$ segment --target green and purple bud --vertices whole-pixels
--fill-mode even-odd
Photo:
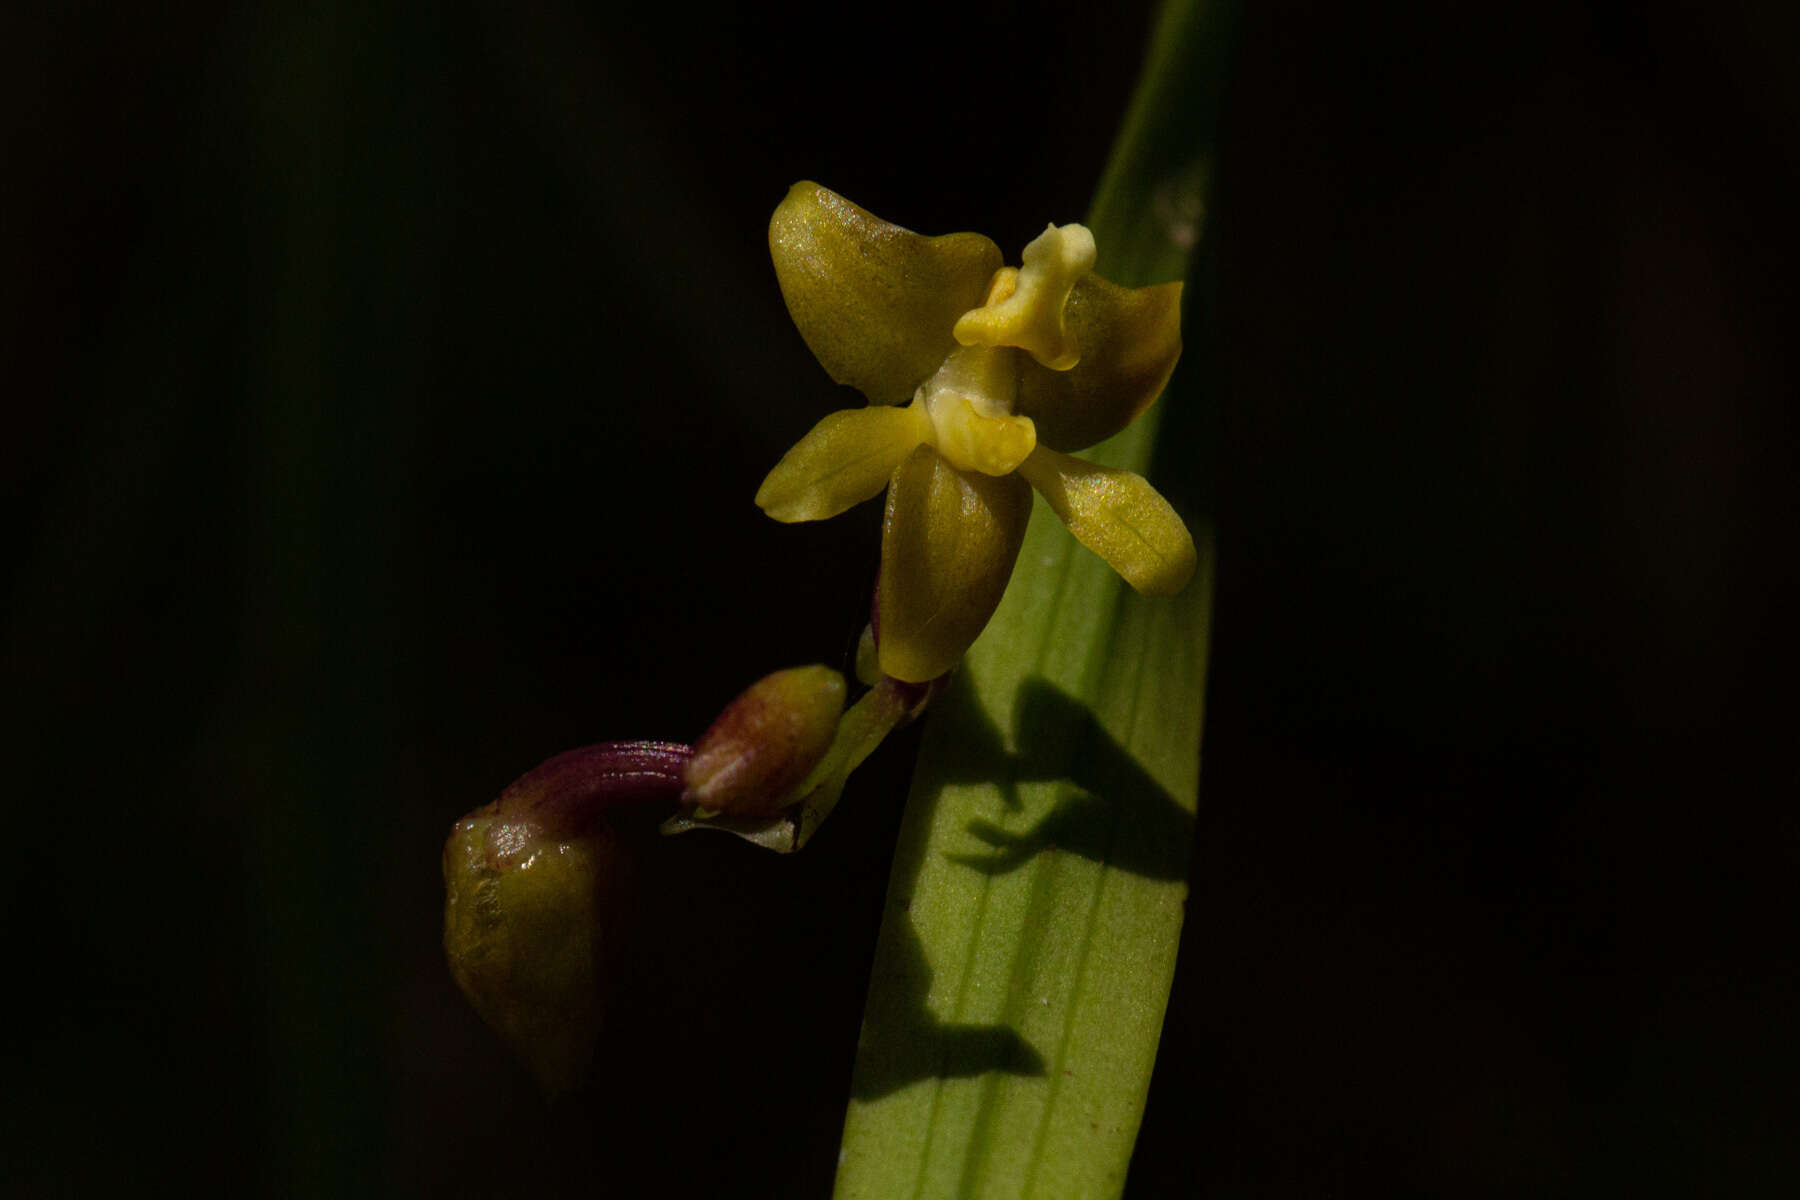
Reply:
[[[733,700],[700,738],[686,766],[682,804],[705,812],[750,817],[771,816],[802,798],[793,792],[829,750],[844,708],[846,685],[841,673],[819,664],[781,670],[764,677]]]
[[[610,964],[619,959],[633,880],[632,862],[607,816],[621,805],[676,802],[691,749],[675,743],[625,742],[588,747],[556,756],[515,781],[494,802],[465,816],[453,829],[442,854],[446,894],[444,944],[453,977],[478,1014],[521,1056],[547,1091],[558,1094],[577,1084],[591,1057],[603,1022]]]

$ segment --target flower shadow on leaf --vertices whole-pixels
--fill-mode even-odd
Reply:
[[[970,1077],[996,1071],[1019,1075],[1042,1076],[1046,1071],[1043,1057],[1013,1029],[998,1025],[953,1024],[939,1021],[925,1004],[932,975],[919,938],[908,921],[893,927],[898,936],[891,941],[884,988],[872,991],[862,1036],[859,1067],[852,1085],[853,1099],[875,1100],[922,1078]]]
[[[959,761],[953,777],[961,781],[1000,781],[1008,809],[1018,809],[1017,784],[1025,782],[1059,782],[1065,784],[1051,810],[1029,829],[1016,833],[983,818],[971,821],[967,830],[989,848],[988,852],[950,855],[951,860],[987,874],[1003,873],[1023,865],[1044,849],[1054,848],[1145,877],[1166,880],[1185,879],[1195,820],[1100,724],[1088,707],[1044,679],[1031,679],[1020,688],[1015,705],[1016,752],[1006,752],[991,721],[970,725],[983,735]]]
[[[1054,848],[1152,879],[1184,879],[1195,820],[1101,725],[1090,708],[1046,680],[1030,679],[1018,690],[1013,714],[1018,750],[1009,750],[1001,730],[980,706],[973,680],[963,679],[946,694],[932,720],[951,723],[957,746],[946,782],[992,784],[1006,810],[1021,810],[1020,783],[1062,783],[1047,814],[1017,834],[983,818],[970,821],[969,832],[989,848],[986,853],[948,856],[955,862],[985,874],[998,875],[1023,865],[1043,850]],[[922,1079],[968,1077],[992,1072],[1042,1076],[1044,1057],[1009,1025],[948,1024],[933,1014],[927,1003],[933,972],[910,918],[896,921],[890,913],[889,929],[876,963],[852,1093],[855,1100],[874,1100]],[[923,862],[901,847],[890,894],[910,895]]]

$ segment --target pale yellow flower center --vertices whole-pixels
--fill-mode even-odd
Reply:
[[[1077,223],[1060,227],[1052,225],[1025,247],[1022,256],[1023,269],[1015,273],[1017,286],[998,299],[991,294],[984,306],[964,314],[955,325],[953,335],[961,345],[1013,346],[1026,350],[1043,365],[1057,371],[1068,371],[1079,362],[1080,349],[1064,318],[1067,301],[1075,285],[1092,270],[1097,255],[1092,232]]]
[[[953,332],[960,345],[916,392],[911,407],[921,415],[921,438],[957,467],[999,477],[1013,472],[1036,448],[1036,429],[1030,418],[1015,415],[1019,353],[1023,351],[1055,370],[1070,370],[1079,360],[1079,346],[1063,320],[1069,292],[1094,263],[1094,241],[1085,226],[1051,226],[1024,249],[1024,269],[1002,268],[995,273],[983,305],[962,315]]]
[[[1016,352],[1008,348],[978,346],[958,348],[918,391],[912,406],[924,416],[920,437],[958,468],[998,476],[1010,474],[1036,446],[1035,424],[1028,418],[1012,414],[1017,387]]]

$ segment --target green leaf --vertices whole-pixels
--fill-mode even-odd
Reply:
[[[895,856],[840,1154],[839,1197],[1107,1196],[1122,1190],[1151,1075],[1179,939],[1197,795],[1201,721],[1212,590],[1212,535],[1200,496],[1202,358],[1193,326],[1207,290],[1189,285],[1189,348],[1167,395],[1139,422],[1086,457],[1144,474],[1177,505],[1195,533],[1200,563],[1194,581],[1176,598],[1141,597],[1057,523],[1039,499],[1007,597],[932,714]],[[1226,25],[1221,5],[1175,0],[1161,14],[1143,79],[1089,220],[1100,245],[1099,272],[1135,286],[1184,276],[1194,247],[1207,174]],[[1166,413],[1164,451],[1152,458]]]

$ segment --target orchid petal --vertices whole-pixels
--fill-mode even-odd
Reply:
[[[1031,509],[1030,488],[1016,475],[998,477],[957,469],[929,446],[920,446],[895,471],[887,500],[878,598],[879,624],[877,643],[881,671],[905,682],[926,682],[952,669],[983,629],[1003,595],[1025,533]]]
[[[1196,549],[1189,531],[1171,506],[1144,478],[1131,472],[1098,466],[1040,447],[1020,466],[1019,473],[1043,496],[1057,516],[1081,543],[1100,556],[1136,590],[1149,595],[1172,595],[1182,590],[1196,568]]]
[[[1180,357],[1180,282],[1141,288],[1124,288],[1089,273],[1073,286],[1065,312],[1066,326],[1080,350],[1080,360],[1070,371],[1054,371],[1029,358],[1020,362],[1016,412],[1035,421],[1039,443],[1069,453],[1103,441],[1133,422],[1159,396]]]
[[[830,413],[782,457],[762,483],[754,500],[772,518],[787,523],[827,519],[880,492],[898,465],[919,445],[925,418],[917,408],[871,407]]]
[[[815,182],[796,183],[771,217],[769,247],[786,304],[807,345],[834,380],[860,389],[874,404],[904,404],[957,346],[950,332],[960,315],[982,303],[990,280],[1003,261],[1000,251],[987,237],[969,232],[929,238],[885,222]]]

